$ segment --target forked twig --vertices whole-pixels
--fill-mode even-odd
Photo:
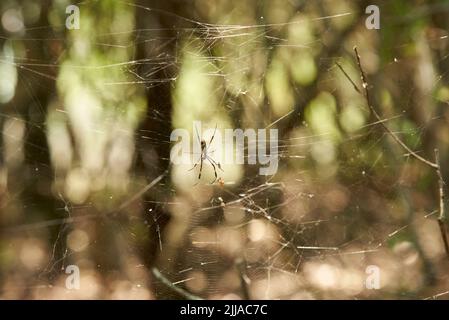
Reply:
[[[446,229],[446,218],[445,203],[444,182],[441,171],[438,149],[435,149],[435,163],[421,156],[407,146],[386,124],[372,104],[369,89],[369,85],[361,63],[361,59],[356,46],[354,48],[357,64],[362,82],[363,93],[354,82],[340,64],[336,63],[338,67],[353,86],[356,91],[364,97],[368,107],[378,122],[389,135],[410,155],[424,164],[432,168],[437,175],[439,187],[439,213],[438,222],[441,235],[444,245],[447,258],[449,259],[449,244]]]

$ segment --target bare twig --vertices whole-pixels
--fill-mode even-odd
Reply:
[[[356,46],[354,48],[357,64],[362,82],[363,93],[345,71],[340,64],[336,63],[338,67],[353,86],[358,93],[364,96],[366,103],[372,114],[373,114],[377,121],[390,136],[410,155],[424,164],[432,168],[437,175],[439,187],[439,210],[440,212],[438,222],[447,257],[449,260],[449,243],[446,231],[446,224],[445,226],[446,218],[445,205],[444,182],[441,171],[438,149],[435,149],[435,163],[419,155],[411,149],[390,129],[372,104],[369,89],[369,85],[361,63],[361,59]]]
[[[387,133],[390,134],[393,139],[412,156],[418,160],[432,168],[437,169],[437,164],[430,161],[422,157],[412,150],[381,120],[383,120],[373,106],[371,102],[369,91],[369,86],[364,72],[361,63],[360,57],[358,52],[357,47],[354,47],[357,63],[361,76],[362,84],[364,91],[364,95],[368,106],[370,110],[375,117],[380,123]]]
[[[179,295],[188,300],[203,300],[202,298],[195,295],[179,287],[174,284],[169,280],[156,268],[152,268],[151,270],[154,277],[157,279],[167,287]]]
[[[436,173],[438,177],[439,191],[439,206],[440,210],[438,220],[440,231],[442,235],[445,248],[446,254],[449,258],[449,243],[447,238],[446,227],[446,218],[445,203],[444,182],[441,171],[440,163],[439,158],[439,150],[435,148],[435,161],[437,165]]]
[[[350,82],[353,86],[353,87],[355,90],[356,91],[360,94],[362,94],[362,93],[359,89],[357,85],[355,83],[346,72],[341,65],[337,62],[336,63],[336,64],[342,72]]]
[[[446,221],[445,211],[445,207],[444,200],[445,202],[444,185],[444,181],[442,176],[439,158],[439,150],[435,148],[434,153],[435,151],[435,156],[437,167],[437,172],[439,183],[440,204],[440,212],[439,219],[444,221],[445,219]]]

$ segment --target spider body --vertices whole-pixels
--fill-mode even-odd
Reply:
[[[204,152],[202,151],[206,148],[206,144],[205,140],[201,140],[201,151]]]

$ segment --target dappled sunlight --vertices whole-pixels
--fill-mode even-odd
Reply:
[[[369,28],[365,4],[359,1],[199,0],[186,5],[173,1],[88,1],[70,5],[64,1],[31,1],[11,0],[0,3],[0,299],[340,299],[448,299],[448,253],[446,217],[449,145],[448,13],[434,13],[427,1],[402,1],[400,7],[386,1],[380,4],[380,28]]]

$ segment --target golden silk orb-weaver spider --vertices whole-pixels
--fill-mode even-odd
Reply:
[[[217,168],[216,170],[217,166],[221,171],[225,171],[221,168],[221,164],[213,159],[209,154],[209,149],[214,138],[216,133],[217,128],[216,124],[214,131],[214,132],[208,144],[204,139],[201,139],[197,129],[195,126],[195,128],[198,140],[200,143],[201,150],[200,157],[199,159],[189,171],[193,170],[200,164],[197,184],[201,178],[203,166],[203,162],[207,161],[210,163],[214,170],[214,174],[215,178],[214,179],[211,183],[212,184],[218,179]]]

